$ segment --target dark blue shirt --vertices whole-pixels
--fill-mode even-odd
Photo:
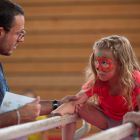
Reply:
[[[0,107],[2,102],[2,101],[4,97],[6,91],[10,92],[10,90],[6,82],[6,80],[4,76],[3,68],[0,62]]]

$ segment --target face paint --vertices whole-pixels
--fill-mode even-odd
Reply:
[[[102,57],[102,53],[98,53],[94,55],[95,61],[94,61],[96,69],[99,71],[108,72],[114,69],[114,66],[112,62],[108,59],[104,57]]]

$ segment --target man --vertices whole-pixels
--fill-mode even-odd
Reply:
[[[25,23],[24,16],[24,10],[18,5],[9,0],[0,0],[0,54],[3,55],[7,55],[7,56],[11,55],[13,50],[15,50],[19,42],[23,42],[24,41],[24,37],[26,33],[24,30],[24,21]],[[39,97],[34,101],[23,106],[17,110],[6,113],[0,115],[0,128],[18,124],[19,123],[23,123],[32,121],[36,121],[38,116],[41,115],[45,115],[50,114],[51,111],[56,108],[60,105],[71,100],[76,100],[80,97],[72,96],[68,96],[58,101],[48,100],[40,101],[40,97]],[[1,104],[6,91],[10,91],[8,86],[4,77],[3,69],[1,63],[0,64],[0,104]]]

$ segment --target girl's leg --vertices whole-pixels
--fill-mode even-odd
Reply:
[[[92,103],[86,102],[78,113],[83,119],[89,123],[98,127],[99,128],[103,129],[107,129],[108,127],[108,125],[101,111],[96,108],[95,107],[90,104]],[[75,123],[67,124],[62,130],[62,140],[73,140],[74,138],[75,133],[76,129],[76,123],[74,122]]]
[[[76,122],[75,122],[68,124],[63,127],[62,130],[62,140],[73,140],[74,138],[75,133],[76,129]]]
[[[98,127],[99,128],[103,129],[107,129],[108,127],[108,125],[104,117],[103,113],[92,105],[87,101],[83,106],[79,112],[78,113],[83,119],[89,123]]]

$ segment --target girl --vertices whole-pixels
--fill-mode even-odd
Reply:
[[[52,116],[59,113],[64,114],[73,114],[75,109],[76,105],[83,103],[88,100],[89,97],[93,96],[93,104],[86,102],[84,106],[78,113],[81,117],[89,123],[98,127],[102,129],[107,129],[112,127],[117,126],[122,124],[123,115],[135,109],[139,105],[140,108],[140,70],[138,62],[135,55],[129,42],[126,38],[114,35],[109,37],[103,38],[94,44],[93,48],[93,52],[90,58],[89,66],[86,72],[87,78],[87,82],[82,88],[82,90],[77,94],[81,97],[79,100],[66,103],[62,105],[57,109],[52,112]],[[64,126],[62,133],[63,140],[73,140],[76,127],[75,123]]]

